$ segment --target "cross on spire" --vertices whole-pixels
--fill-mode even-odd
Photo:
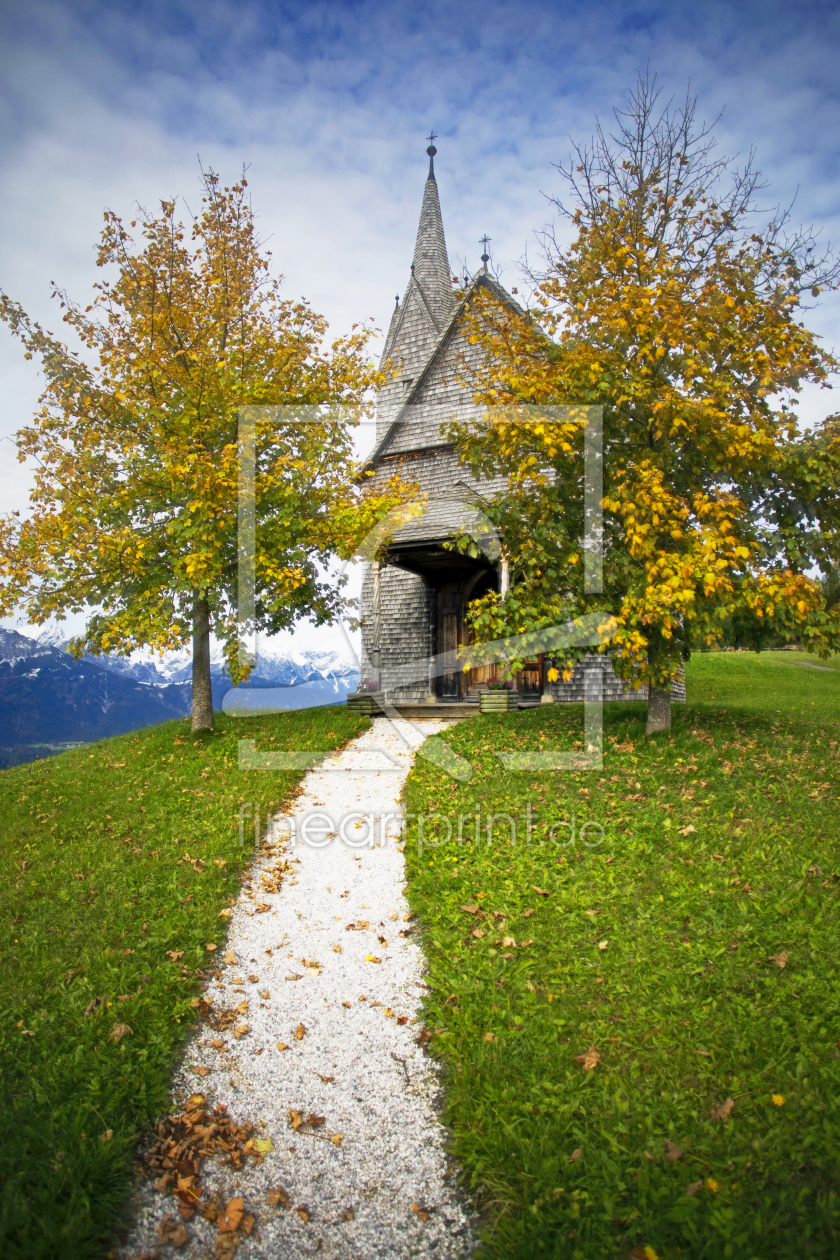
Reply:
[[[430,141],[426,151],[430,159],[429,173],[428,178],[434,180],[434,170],[433,159],[437,152],[434,142],[437,137],[432,129],[427,139]]]
[[[484,271],[487,271],[487,264],[489,260],[489,255],[487,251],[487,247],[491,239],[486,234],[480,239],[480,243],[483,247],[484,251],[481,256]]]

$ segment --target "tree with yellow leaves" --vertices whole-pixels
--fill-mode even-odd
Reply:
[[[692,647],[714,645],[728,619],[739,614],[775,633],[801,637],[823,654],[840,643],[840,615],[826,611],[822,586],[806,573],[812,562],[803,515],[783,522],[770,501],[805,461],[792,396],[808,381],[824,384],[837,363],[799,319],[806,296],[837,284],[840,267],[828,252],[818,256],[812,233],[787,231],[788,213],[777,213],[760,226],[755,197],[762,186],[750,160],[742,171],[715,153],[710,129],[696,125],[694,102],[660,108],[655,83],[640,80],[611,137],[601,130],[562,172],[571,190],[574,206],[557,205],[575,235],[567,247],[546,235],[543,270],[530,273],[535,301],[524,317],[489,294],[474,306],[472,337],[486,349],[485,366],[472,382],[488,409],[482,424],[451,429],[463,459],[478,473],[508,476],[508,493],[481,507],[495,520],[505,540],[512,581],[506,596],[490,595],[473,608],[473,636],[483,640],[538,629],[584,613],[601,612],[617,629],[605,645],[619,676],[648,687],[648,733],[669,728],[671,685]],[[603,593],[587,593],[584,577],[584,433],[571,413],[565,423],[511,421],[505,403],[603,406],[604,460]],[[825,505],[837,496],[836,472],[827,471],[821,482]],[[584,648],[564,659],[568,669]]]
[[[58,289],[53,290],[82,346],[74,352],[30,320],[19,305],[0,293],[0,316],[23,343],[27,358],[40,357],[46,381],[37,416],[17,434],[19,459],[36,461],[29,516],[7,516],[0,524],[0,609],[6,614],[22,606],[32,623],[93,609],[73,652],[126,654],[143,645],[162,652],[193,642],[192,729],[211,729],[210,631],[223,640],[233,680],[248,675],[237,618],[239,409],[247,406],[253,430],[253,486],[247,523],[256,540],[256,573],[247,630],[279,631],[305,615],[325,623],[342,608],[341,591],[325,574],[330,556],[350,557],[356,544],[401,497],[395,485],[374,494],[359,488],[352,452],[352,425],[340,404],[361,408],[377,380],[365,351],[372,329],[359,327],[324,349],[326,322],[307,305],[284,298],[257,235],[244,177],[228,189],[210,172],[203,174],[202,211],[188,229],[177,219],[175,201],[163,201],[158,215],[140,212],[141,244],[137,245],[118,216],[106,212],[97,262],[115,274],[97,285],[93,303],[84,310]]]

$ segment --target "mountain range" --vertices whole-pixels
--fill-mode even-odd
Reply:
[[[167,653],[161,658],[138,652],[129,657],[87,656],[76,662],[67,652],[61,636],[53,627],[36,638],[0,628],[0,766],[8,766],[53,753],[71,744],[85,743],[187,715],[191,707],[191,655],[189,650]],[[210,652],[214,707],[233,713],[247,710],[275,711],[341,703],[360,678],[354,662],[333,651],[288,652],[267,641],[259,645],[255,669],[247,685],[232,689],[220,648],[214,644]]]

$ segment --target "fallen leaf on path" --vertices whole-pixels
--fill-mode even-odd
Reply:
[[[304,977],[301,973],[295,973],[285,976],[286,981],[297,981]]]
[[[177,1248],[183,1247],[190,1239],[190,1235],[186,1229],[172,1217],[168,1215],[158,1226],[157,1233],[162,1243]]]
[[[780,968],[785,969],[788,959],[788,955],[787,951],[783,951],[778,954],[767,958],[767,961],[772,962]]]
[[[724,1103],[714,1106],[711,1111],[711,1118],[714,1120],[727,1120],[734,1106],[734,1099],[728,1098]]]
[[[260,991],[258,995],[261,999],[266,1000],[270,1000],[270,993],[267,989],[263,991]]]
[[[355,1220],[355,1214],[352,1206],[343,1210],[340,1216],[340,1221],[349,1222]]]
[[[417,1202],[411,1203],[411,1211],[415,1213],[422,1222],[426,1223],[429,1219],[430,1209]]]
[[[205,1066],[192,1066],[190,1070],[201,1077],[206,1077],[210,1073],[211,1069]]]
[[[684,1154],[683,1150],[670,1140],[666,1138],[666,1146],[667,1148],[666,1159],[668,1163],[673,1164]]]
[[[294,1035],[295,1039],[300,1040],[303,1038],[306,1032],[306,1026],[301,1023],[296,1027],[294,1031]]]
[[[333,947],[332,946],[332,951],[338,953],[342,953],[342,946],[339,944]]]
[[[290,1109],[288,1111],[289,1121],[294,1131],[296,1132],[305,1124],[302,1114],[298,1111]]]
[[[426,1045],[431,1039],[431,1032],[425,1025],[420,1031],[416,1039],[418,1044],[421,1046]]]
[[[325,1123],[325,1118],[314,1113],[310,1113],[305,1122],[310,1127],[315,1129],[323,1127]]]
[[[600,1054],[594,1046],[590,1046],[583,1054],[574,1057],[574,1061],[580,1063],[584,1072],[592,1071],[600,1061],[601,1057]]]
[[[117,1023],[114,1026],[109,1036],[111,1040],[118,1042],[127,1035],[133,1035],[133,1031],[129,1025],[122,1023]]]
[[[296,1210],[301,1220],[306,1223],[310,1220],[311,1212],[305,1204],[300,1204]]]
[[[577,1148],[570,1156],[567,1162],[572,1163],[576,1162],[581,1156],[583,1152],[583,1148]]]
[[[263,1156],[274,1149],[274,1143],[269,1135],[264,1138],[257,1138],[253,1139],[252,1146],[259,1154]]]
[[[347,1001],[342,1001],[341,1005],[346,1008],[351,1008],[352,1004],[351,1002]]]
[[[277,1045],[277,1049],[282,1052],[289,1048],[286,1043],[278,1042]]]
[[[250,1030],[248,1023],[242,1023],[233,1028],[233,1036],[238,1040],[245,1036]]]
[[[408,1016],[397,1016],[397,1024],[402,1026],[408,1023]]]
[[[381,963],[381,958],[378,957],[371,954],[365,955],[365,961],[372,963],[379,964]]]
[[[231,950],[224,955],[223,962],[227,965],[236,965],[238,961],[237,955]]]
[[[330,1134],[329,1137],[330,1142],[337,1146],[337,1147],[341,1145],[343,1138],[343,1134],[339,1133],[334,1134]]]
[[[269,1203],[273,1206],[279,1205],[285,1208],[291,1207],[291,1200],[285,1189],[281,1186],[268,1191],[266,1196]]]
[[[238,1229],[244,1215],[244,1201],[240,1198],[233,1198],[227,1205],[224,1216],[217,1221],[217,1226],[220,1233],[231,1233]]]
[[[395,1012],[392,1008],[384,1007],[383,1012],[386,1018],[395,1018]]]

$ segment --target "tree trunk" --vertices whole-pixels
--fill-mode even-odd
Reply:
[[[193,612],[192,702],[192,731],[213,730],[213,716],[210,664],[210,612],[208,600],[197,592],[194,597]]]
[[[671,729],[671,691],[658,689],[649,683],[648,692],[648,708],[646,734],[648,736]]]

